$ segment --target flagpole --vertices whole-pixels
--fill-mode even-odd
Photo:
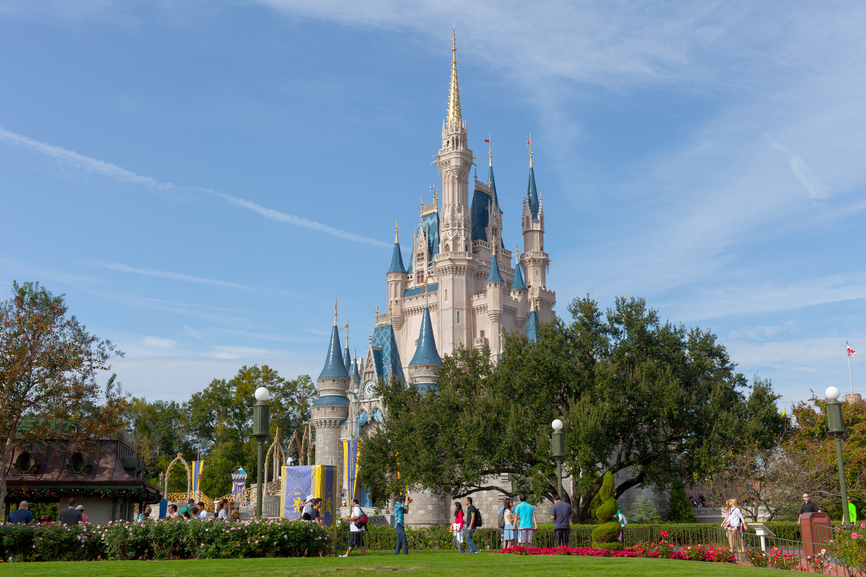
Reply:
[[[848,362],[849,368],[849,375],[851,386],[852,394],[854,393],[853,376],[851,365],[851,354],[847,351],[850,351],[850,346],[847,340],[846,343],[846,354]]]

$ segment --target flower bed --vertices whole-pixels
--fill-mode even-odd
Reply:
[[[312,556],[324,554],[329,548],[329,537],[326,529],[313,523],[280,519],[267,519],[226,522],[214,519],[207,521],[190,521],[174,520],[110,523],[106,525],[80,525],[69,527],[51,523],[12,526],[6,525],[0,526],[0,549],[3,561],[116,560],[194,559],[223,558]]]
[[[635,558],[639,557],[714,562],[735,563],[735,556],[727,549],[701,545],[691,547],[683,551],[675,551],[666,546],[661,548],[654,544],[646,548],[639,546],[629,549],[615,551],[601,550],[590,548],[557,547],[553,548],[512,547],[501,551],[501,553],[521,555],[560,555],[594,557],[618,557]]]

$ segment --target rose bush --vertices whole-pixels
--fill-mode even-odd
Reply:
[[[284,557],[321,555],[329,551],[330,541],[327,530],[314,523],[281,519],[259,519],[228,522],[212,519],[207,521],[155,520],[136,522],[118,522],[105,525],[80,525],[69,527],[51,523],[18,526],[0,525],[0,550],[4,561],[91,560],[132,560]]]

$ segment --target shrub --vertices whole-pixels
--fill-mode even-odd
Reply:
[[[5,561],[88,560],[121,560],[233,558],[246,557],[285,557],[319,555],[329,550],[330,542],[327,530],[313,523],[280,519],[247,520],[229,523],[213,519],[208,521],[154,520],[110,523],[106,525],[80,525],[68,527],[50,523],[22,526],[0,526],[0,543]]]
[[[612,497],[613,487],[613,475],[608,471],[604,476],[601,488],[593,503],[599,503],[593,512],[601,524],[592,531],[593,548],[614,551],[623,549],[623,544],[619,539],[622,530],[619,520],[611,520],[617,511],[617,501]]]

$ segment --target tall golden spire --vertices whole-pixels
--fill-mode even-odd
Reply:
[[[529,147],[529,161],[530,159],[529,166],[531,168],[533,168],[532,147],[531,132],[530,135],[528,142],[527,140],[527,144]]]
[[[456,60],[456,33],[452,26],[452,64],[450,85],[448,114],[446,122],[447,126],[452,127],[459,127],[462,123],[462,116],[460,104],[458,78]]]

